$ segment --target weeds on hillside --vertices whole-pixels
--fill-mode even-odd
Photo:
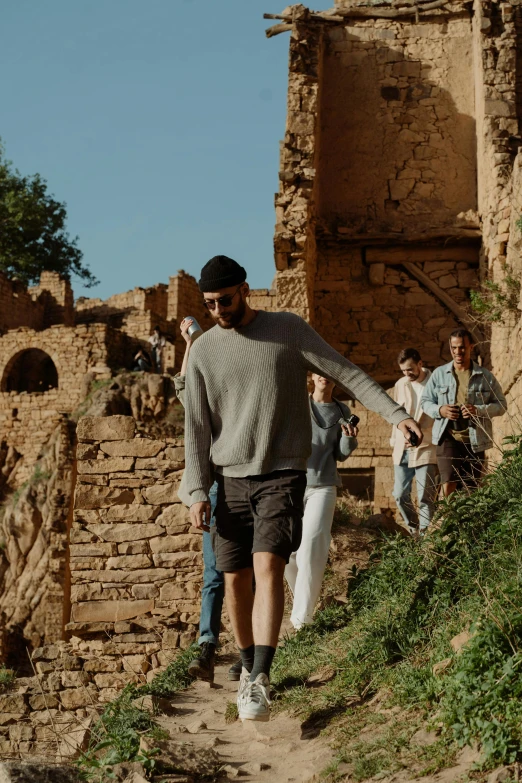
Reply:
[[[88,749],[80,758],[77,763],[84,779],[90,783],[102,783],[110,778],[111,768],[116,764],[128,761],[139,761],[149,773],[154,770],[157,751],[153,749],[149,751],[140,750],[140,739],[144,736],[160,739],[166,736],[149,712],[134,704],[139,697],[150,695],[159,696],[164,698],[171,697],[178,691],[188,686],[192,680],[188,672],[188,666],[194,655],[194,646],[178,655],[165,671],[155,677],[151,682],[141,686],[133,685],[126,686],[116,699],[107,704],[97,723],[92,730]]]
[[[521,289],[521,282],[519,278],[507,264],[504,269],[505,276],[499,283],[487,279],[483,281],[479,290],[470,290],[471,307],[474,317],[478,322],[486,324],[504,322],[508,313],[518,313],[518,307]]]
[[[325,726],[333,717],[344,715],[349,707],[384,689],[389,691],[391,703],[440,713],[444,727],[442,741],[463,743],[480,742],[486,765],[522,760],[522,444],[520,438],[512,438],[512,449],[479,489],[471,494],[458,493],[439,504],[438,518],[441,527],[420,543],[400,537],[387,540],[373,555],[369,568],[351,580],[348,605],[329,608],[318,615],[315,623],[287,640],[276,656],[273,672],[281,706],[291,705],[309,719],[322,719]],[[318,691],[306,686],[307,678],[320,667],[333,665],[337,676]],[[449,643],[452,636],[471,627],[473,635],[461,656],[454,654]],[[449,657],[453,663],[444,673],[434,676],[433,664]]]
[[[370,503],[355,497],[346,492],[341,497],[337,502],[334,514],[333,529],[345,526],[353,523],[354,517],[358,522],[365,521],[372,513],[371,505]]]
[[[7,668],[3,664],[0,667],[0,693],[4,693],[11,687],[14,682],[16,678],[15,672]]]

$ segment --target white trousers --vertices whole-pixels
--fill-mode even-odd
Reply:
[[[337,486],[307,487],[304,499],[305,504],[303,520],[302,542],[297,552],[292,553],[285,571],[285,577],[294,597],[291,619],[292,625],[296,628],[312,622],[315,606],[319,597],[330,546],[332,525],[337,493]]]

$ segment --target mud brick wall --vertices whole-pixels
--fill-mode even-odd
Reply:
[[[365,232],[377,231],[411,232],[430,226],[452,225],[458,214],[476,208],[476,152],[472,25],[467,13],[431,17],[420,23],[380,19],[353,21],[327,32],[323,57],[317,168],[317,215],[330,224],[338,224]]]
[[[194,317],[198,322],[204,331],[214,325],[209,312],[202,303],[202,295],[199,289],[195,278],[180,270],[177,275],[169,278],[168,319],[172,322],[175,336],[174,345],[174,357],[173,366],[179,372],[185,350],[186,344],[179,331],[179,325],[182,319],[189,315]]]
[[[388,387],[398,378],[397,355],[404,346],[417,347],[429,368],[449,360],[447,338],[469,306],[469,290],[477,287],[480,269],[482,229],[480,212],[492,177],[486,176],[476,155],[484,135],[484,118],[497,114],[497,130],[485,138],[491,169],[504,172],[506,144],[513,127],[507,124],[510,108],[509,41],[504,42],[508,8],[479,2],[471,14],[456,2],[416,18],[386,19],[353,19],[345,3],[341,3],[346,22],[333,23],[309,18],[306,9],[296,5],[287,10],[292,15],[286,131],[281,147],[274,244],[277,272],[275,284],[277,306],[298,311],[338,350]],[[389,427],[364,411],[362,419],[368,418],[368,433],[361,434],[364,444],[353,457],[363,469],[375,469],[375,506],[386,507],[391,501],[393,474],[388,443]],[[503,74],[482,73],[494,50],[501,51],[499,69]],[[497,92],[482,93],[483,80],[495,82]]]
[[[201,536],[190,532],[188,512],[178,500],[177,493],[184,465],[184,450],[178,441],[156,441],[135,437],[135,423],[132,417],[115,416],[103,418],[81,418],[78,424],[77,479],[74,508],[74,520],[70,531],[71,619],[67,627],[67,633],[82,637],[92,650],[97,644],[100,653],[119,659],[131,655],[153,670],[167,663],[177,647],[187,648],[195,638],[199,617],[199,599],[202,577]]]
[[[42,328],[44,320],[45,304],[41,301],[35,301],[26,287],[19,281],[11,281],[0,271],[0,333],[21,326],[28,326],[34,329]]]
[[[0,337],[0,441],[13,448],[25,457],[24,466],[17,472],[16,481],[18,486],[28,478],[41,448],[64,413],[72,413],[85,396],[84,379],[87,373],[92,377],[110,377],[110,363],[115,369],[124,363],[124,347],[121,334],[101,323],[71,328],[57,325],[42,331],[35,331],[25,328],[12,330]],[[6,391],[11,369],[22,354],[31,349],[38,349],[45,352],[52,360],[56,368],[58,377],[58,388],[36,393]]]
[[[363,250],[348,243],[331,241],[318,246],[318,259],[315,286],[315,327],[332,346],[382,383],[393,383],[398,377],[397,355],[406,346],[418,348],[427,367],[434,368],[450,360],[448,335],[461,324],[436,296],[398,264],[388,263],[391,251],[377,248]],[[427,254],[421,247],[414,250],[398,248],[397,259],[416,259],[416,266],[462,307],[469,307],[468,289],[478,287],[478,255],[474,247],[465,248],[454,246],[437,253],[435,249],[429,251],[429,257],[442,260],[422,260]],[[380,262],[381,253],[386,262]]]
[[[116,294],[105,300],[81,297],[76,303],[76,316],[77,322],[84,322],[88,319],[95,319],[104,322],[112,316],[133,310],[145,311],[150,310],[154,312],[160,317],[167,318],[167,303],[168,297],[166,284],[158,284],[148,288],[137,287],[130,291]]]
[[[45,307],[44,317],[42,326],[45,328],[55,324],[62,324],[68,326],[74,325],[74,299],[70,281],[61,277],[58,273],[46,271],[43,271],[40,277],[39,285],[30,289],[29,290],[34,299],[39,297],[43,300]]]
[[[249,302],[250,306],[254,309],[269,312],[274,312],[278,311],[277,297],[277,293],[275,289],[253,289],[250,291]]]

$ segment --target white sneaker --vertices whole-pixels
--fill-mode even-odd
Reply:
[[[250,673],[243,667],[240,677],[237,694],[237,706],[239,711],[240,705],[240,701],[242,697],[243,692],[248,684],[249,683]]]
[[[239,719],[244,720],[268,721],[270,717],[270,685],[268,677],[264,673],[260,673],[254,682],[247,681],[245,686],[240,695],[238,693],[238,707]]]

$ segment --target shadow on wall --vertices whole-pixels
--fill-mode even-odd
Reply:
[[[325,51],[321,88],[317,194],[318,214],[329,226],[337,224],[365,234],[376,231],[410,232],[436,226],[453,225],[459,212],[477,208],[477,175],[473,64],[471,23],[468,18],[451,22],[404,26],[395,30],[366,27],[348,27],[332,31]]]
[[[50,356],[42,350],[33,348],[22,351],[15,355],[9,362],[5,370],[0,387],[2,392],[13,392],[42,393],[58,387],[58,374],[56,366]]]

